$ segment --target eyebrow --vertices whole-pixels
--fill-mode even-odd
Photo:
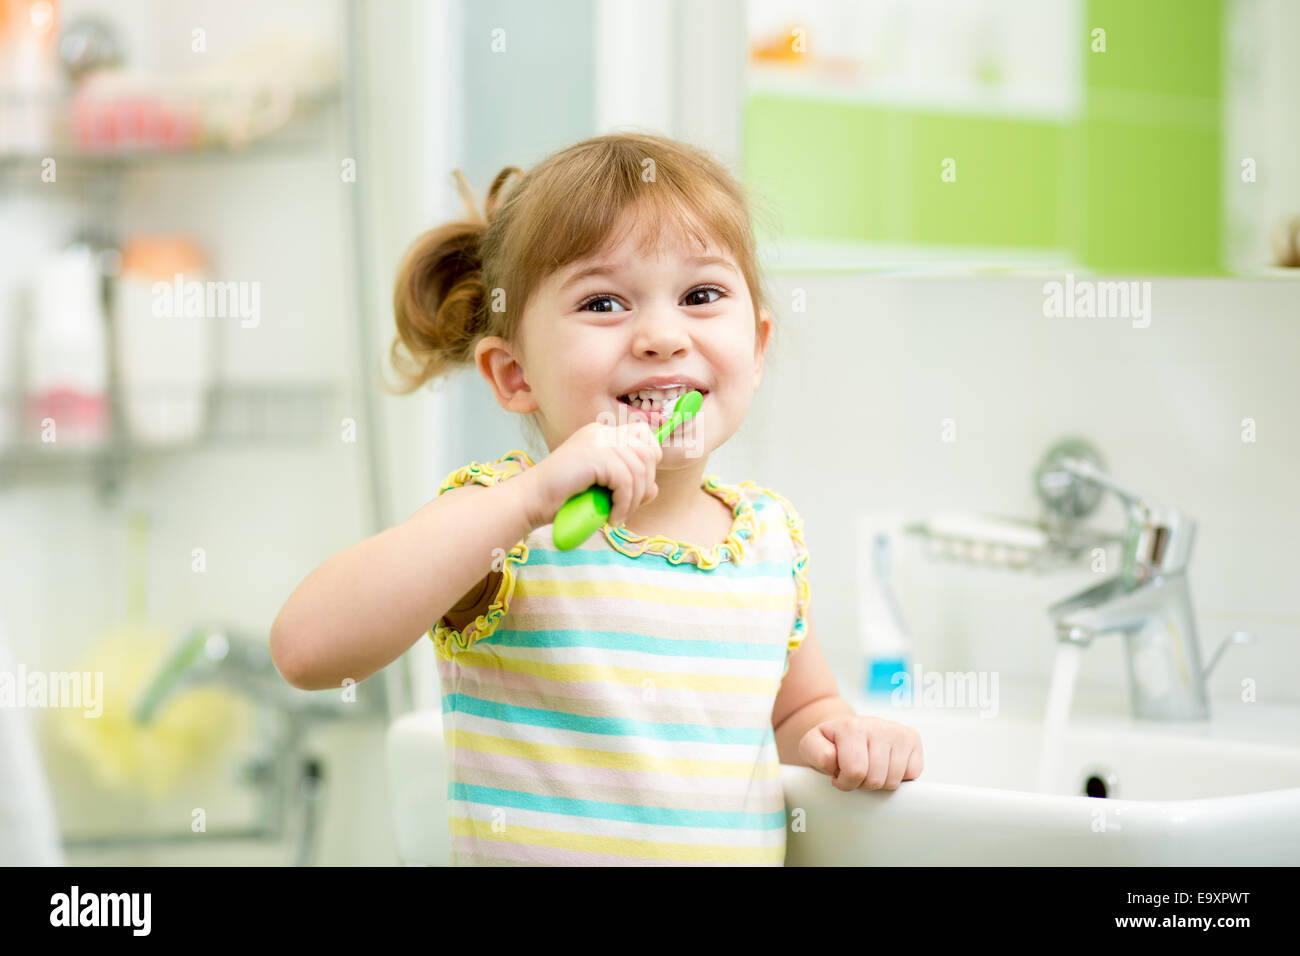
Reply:
[[[575,273],[563,283],[558,291],[562,292],[583,279],[597,275],[612,275],[623,267],[617,263],[597,263]],[[690,265],[720,265],[739,275],[732,263],[725,258],[714,256],[700,256],[684,260]]]

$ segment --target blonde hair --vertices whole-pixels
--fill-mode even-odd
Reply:
[[[735,258],[751,292],[756,322],[769,300],[758,272],[749,203],[731,174],[716,160],[695,147],[655,135],[622,133],[594,137],[555,152],[525,174],[511,165],[495,176],[481,216],[458,169],[455,174],[469,217],[435,227],[414,240],[398,268],[394,296],[397,335],[389,352],[402,383],[391,390],[402,395],[474,361],[476,342],[489,335],[514,343],[528,301],[548,275],[624,239],[611,234],[629,209],[636,213],[631,222],[648,226],[641,251],[654,249],[667,225],[682,240],[715,241]]]

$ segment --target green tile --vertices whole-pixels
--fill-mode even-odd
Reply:
[[[1224,19],[1223,0],[1087,0],[1085,15],[1088,31],[1097,26],[1106,27],[1106,53],[1084,53],[1084,104],[1075,139],[1083,162],[1073,199],[1078,206],[1069,221],[1077,227],[1072,244],[1081,260],[1097,271],[1221,275],[1221,50]]]
[[[1218,100],[1220,84],[1221,37],[1224,24],[1223,0],[1088,0],[1085,6],[1084,83],[1089,90],[1113,89]],[[1092,30],[1099,27],[1106,29],[1106,52],[1092,53]]]
[[[745,182],[760,207],[774,214],[785,236],[795,238],[1006,246],[1053,247],[1061,241],[1058,219],[1059,172],[1062,129],[1052,124],[948,114],[909,113],[844,102],[830,102],[764,95],[750,98],[745,123]],[[941,182],[941,162],[950,155],[957,160],[956,183]]]
[[[1221,116],[1221,50],[1226,0],[1085,0],[1082,43],[1087,48],[1093,26],[1106,28],[1107,52],[1083,54],[1083,109],[1077,120],[1061,123],[987,115],[908,110],[813,95],[766,91],[752,95],[745,106],[744,181],[758,209],[755,226],[761,236],[811,239],[982,247],[1067,248],[1095,271],[1164,274],[1220,275],[1222,125]],[[948,156],[956,160],[956,183],[941,181],[941,162]]]
[[[899,185],[886,186],[899,163],[889,153],[898,136],[899,118],[840,103],[774,96],[754,96],[747,105],[745,121],[744,181],[757,207],[773,215],[776,232],[787,237],[851,240],[895,240],[904,238],[906,225],[891,198]],[[766,237],[770,233],[761,214],[755,228]]]
[[[1115,124],[1085,118],[1081,126],[1085,164],[1084,180],[1078,193],[1085,210],[1077,252],[1086,264],[1097,271],[1211,275],[1220,273],[1220,191],[1218,185],[1219,142],[1217,132]]]
[[[967,116],[918,114],[914,117],[911,156],[916,172],[913,196],[913,237],[919,241],[951,245],[1000,246],[1051,248],[1064,244],[1059,225],[1058,197],[1062,188],[1061,171],[1062,128],[1051,123]],[[941,175],[945,158],[954,160],[955,181],[944,181]]]

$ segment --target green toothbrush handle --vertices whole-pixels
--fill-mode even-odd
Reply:
[[[612,492],[602,485],[593,485],[587,489],[573,496],[559,509],[554,520],[553,539],[556,547],[562,550],[571,550],[582,544],[606,522],[611,512]]]
[[[605,524],[611,512],[613,492],[598,483],[571,497],[557,512],[553,525],[553,542],[559,550],[571,550],[582,544]],[[673,407],[668,420],[654,433],[655,441],[662,445],[665,437],[686,420],[694,416],[701,407],[702,397],[700,392],[692,391],[681,397]]]

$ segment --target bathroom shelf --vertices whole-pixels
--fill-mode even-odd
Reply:
[[[208,447],[233,447],[270,444],[279,447],[302,447],[340,439],[341,406],[339,385],[328,383],[291,386],[221,385],[210,391],[202,432],[192,440],[163,444],[136,441],[126,431],[129,424],[121,417],[121,401],[112,402],[109,413],[112,436],[103,445],[91,447],[22,441],[0,448],[0,488],[31,479],[47,480],[53,476],[98,476],[102,492],[113,491],[132,462],[163,455],[180,454]],[[0,396],[0,410],[9,422],[19,422],[23,402],[12,394]],[[168,396],[159,396],[159,402],[168,402]]]
[[[87,146],[70,137],[67,127],[74,103],[71,97],[61,96],[47,103],[58,119],[48,143],[38,147],[25,146],[17,148],[0,142],[0,184],[12,186],[49,186],[43,177],[45,160],[54,159],[56,176],[80,179],[101,176],[148,164],[180,164],[258,160],[320,148],[338,138],[331,125],[338,122],[338,108],[342,103],[342,91],[334,89],[296,97],[292,115],[278,128],[245,140],[231,140],[210,134],[188,145],[132,145],[124,148]],[[0,94],[0,109],[17,106],[40,106],[40,101],[6,99]],[[229,94],[216,94],[201,99],[218,101],[230,98]]]
[[[341,329],[340,354],[350,356],[351,369],[287,364],[287,374],[315,378],[285,384],[282,372],[266,371],[269,383],[231,381],[242,369],[219,365],[200,428],[192,440],[164,445],[138,441],[125,414],[131,382],[120,383],[109,284],[115,270],[101,260],[105,289],[109,435],[93,449],[44,445],[26,413],[22,365],[0,370],[0,495],[41,510],[60,506],[42,493],[53,486],[93,489],[106,504],[137,482],[143,499],[161,482],[201,483],[209,463],[274,469],[280,451],[317,470],[354,451],[361,462],[359,510],[363,525],[376,534],[389,524],[387,462],[379,420],[375,356],[382,346],[368,317],[383,285],[367,255],[374,218],[367,189],[339,189],[341,160],[351,157],[362,170],[370,167],[365,121],[370,102],[366,9],[361,0],[336,0],[337,25],[328,38],[333,71],[279,71],[275,84],[308,72],[288,114],[276,114],[277,128],[249,138],[236,122],[246,95],[241,89],[214,90],[207,114],[200,137],[171,148],[159,136],[121,140],[124,148],[92,148],[76,137],[74,96],[66,93],[35,102],[0,89],[0,113],[6,125],[15,112],[50,110],[44,135],[0,138],[0,198],[22,211],[49,209],[52,222],[73,221],[65,236],[116,250],[135,232],[179,231],[202,243],[224,227],[220,217],[195,218],[191,209],[169,210],[152,187],[156,178],[174,190],[178,179],[213,203],[236,204],[247,175],[310,178],[320,185],[321,198],[337,208],[348,266],[331,276],[343,313],[358,317]],[[289,741],[273,746],[259,729],[251,738],[260,745],[248,767],[248,783],[260,796],[257,815],[222,816],[205,836],[146,829],[157,820],[132,812],[117,820],[110,811],[85,814],[85,832],[65,832],[64,847],[80,852],[174,847],[187,864],[203,853],[195,843],[283,842],[292,836],[296,862],[310,864],[319,836],[322,767],[333,766],[304,745],[324,718],[313,708],[286,710]],[[353,721],[409,708],[410,689],[406,663],[378,674],[372,692],[360,695]],[[53,789],[72,802],[91,788],[74,764]],[[266,226],[284,231],[275,238],[291,243],[303,225],[260,206],[251,214],[273,216]],[[341,430],[346,419],[356,420],[356,446],[339,446],[351,437]],[[55,162],[57,186],[42,178],[49,158]],[[50,546],[79,548],[85,547],[71,537]],[[240,88],[249,79],[240,73],[229,83]]]
[[[1097,531],[1075,525],[1057,524],[998,516],[988,516],[1010,528],[1017,528],[1044,535],[1044,544],[1037,546],[999,539],[952,534],[936,531],[923,521],[912,523],[904,527],[904,532],[924,542],[927,556],[934,560],[995,569],[1040,574],[1076,568],[1089,559],[1094,549],[1123,543],[1123,535]]]

